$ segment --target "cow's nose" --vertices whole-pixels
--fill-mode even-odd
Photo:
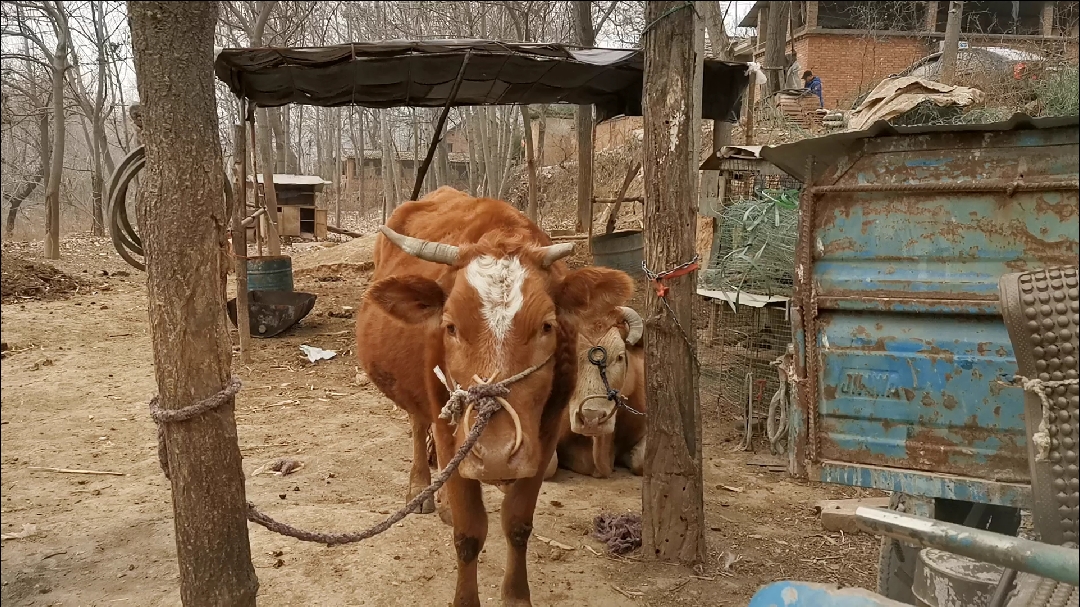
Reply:
[[[597,426],[603,423],[609,415],[609,410],[605,407],[599,407],[584,405],[579,412],[579,419],[583,426]]]

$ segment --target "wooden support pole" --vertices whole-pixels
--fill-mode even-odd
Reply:
[[[247,160],[245,148],[246,123],[242,121],[235,128],[235,172],[237,183],[237,197],[232,219],[232,248],[236,287],[236,317],[241,361],[247,363],[251,361],[248,292],[247,259],[247,219],[243,219],[247,201],[246,172]]]
[[[221,287],[222,249],[228,217],[222,194],[223,172],[212,60],[218,2],[128,2],[127,9],[138,92],[142,107],[146,161],[141,191],[145,204],[144,234],[150,332],[160,408],[168,410],[186,408],[223,390],[231,376],[231,344],[222,310],[225,304]],[[258,582],[252,563],[248,534],[244,476],[231,397],[222,406],[188,420],[163,426],[170,473],[181,602],[186,606],[228,605],[238,607],[255,607]]]
[[[631,162],[621,187],[610,208],[607,220],[605,226],[605,234],[612,234],[615,230],[618,215],[621,209],[622,203],[625,199],[625,194],[633,180],[637,175],[641,168],[641,163],[635,160]],[[594,199],[594,203],[599,201]]]
[[[266,236],[268,256],[277,256],[281,254],[279,233],[276,228],[278,224],[276,188],[273,181],[274,167],[275,163],[271,161],[273,153],[268,136],[263,136],[261,144],[262,152],[264,160],[262,172],[263,176],[263,194],[266,211],[267,231]],[[264,124],[262,128],[269,131],[270,127],[268,111],[264,108],[260,111],[261,119]]]
[[[444,133],[444,129],[448,114],[460,88],[471,56],[471,51],[467,51],[464,57],[460,68],[451,90],[437,122],[428,150],[424,159],[416,174],[411,200],[417,200],[425,177]]]
[[[696,290],[696,272],[667,279],[666,306],[653,288],[647,292],[645,305],[646,397],[650,407],[647,423],[644,475],[642,485],[644,554],[648,558],[692,564],[702,562],[706,554],[701,454],[702,444],[695,337],[692,313]],[[697,195],[697,163],[700,133],[700,101],[704,49],[702,24],[691,4],[679,1],[658,1],[645,4],[645,23],[652,24],[644,36],[644,93],[643,97],[645,189],[644,235],[646,264],[654,273],[672,269],[693,259]]]

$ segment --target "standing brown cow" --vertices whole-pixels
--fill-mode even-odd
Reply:
[[[642,474],[645,443],[645,415],[646,411],[643,334],[643,322],[639,314],[629,307],[617,306],[585,318],[579,324],[578,347],[578,380],[564,419],[557,451],[558,465],[584,475],[606,478],[611,475],[616,461],[638,475]],[[625,406],[619,407],[613,399],[612,389]]]
[[[430,483],[426,445],[427,429],[432,426],[439,465],[448,463],[467,435],[467,422],[453,426],[438,416],[450,395],[434,371],[438,367],[449,384],[466,388],[477,383],[496,382],[529,369],[536,369],[511,386],[503,409],[495,413],[473,450],[444,486],[451,511],[458,570],[454,605],[478,605],[477,560],[488,533],[480,482],[503,486],[502,525],[509,546],[501,596],[506,604],[531,605],[525,555],[537,496],[555,447],[577,375],[577,315],[583,311],[614,306],[629,298],[634,282],[623,272],[595,267],[569,271],[560,259],[572,253],[572,244],[553,245],[546,233],[507,203],[491,199],[479,199],[445,186],[418,201],[402,204],[391,216],[376,243],[374,281],[366,293],[357,318],[357,339],[360,362],[375,386],[409,414],[412,425],[413,457],[408,496],[413,497]]]

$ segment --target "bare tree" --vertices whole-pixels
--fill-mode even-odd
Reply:
[[[771,96],[783,88],[785,61],[785,47],[789,25],[789,13],[790,3],[786,1],[767,2],[767,23],[764,68],[767,79],[767,94]]]
[[[946,84],[953,84],[955,79],[963,10],[963,2],[957,1],[950,2],[943,49],[941,59],[940,80]]]

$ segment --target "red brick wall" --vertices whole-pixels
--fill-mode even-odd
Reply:
[[[845,35],[813,35],[808,37],[808,48],[805,59],[800,51],[800,62],[804,68],[812,70],[822,81],[826,108],[848,109],[856,97],[872,89],[890,74],[898,73],[929,53],[925,39],[890,36],[879,38]]]
[[[793,44],[802,70],[810,70],[822,80],[825,107],[829,109],[848,109],[857,96],[872,89],[883,79],[889,75],[904,70],[917,60],[929,54],[928,45],[925,39],[894,36],[876,38],[857,34],[812,34],[798,37]],[[755,54],[755,61],[764,61],[763,49]],[[788,42],[786,51],[790,51],[792,43]]]

